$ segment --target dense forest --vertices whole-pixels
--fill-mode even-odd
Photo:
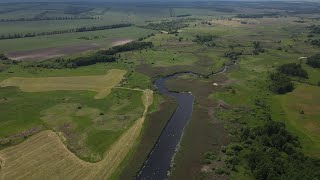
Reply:
[[[48,32],[32,33],[20,34],[14,34],[0,35],[0,40],[10,39],[14,39],[31,37],[42,36],[60,34],[70,33],[79,32],[96,31],[103,30],[119,28],[128,27],[132,26],[132,24],[116,24],[112,25],[97,26],[87,27],[82,27],[73,29],[63,30],[54,31]]]

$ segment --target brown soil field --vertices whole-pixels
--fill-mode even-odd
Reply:
[[[86,162],[80,159],[67,149],[57,134],[51,130],[43,131],[33,136],[22,143],[15,146],[4,149],[0,151],[0,178],[4,180],[19,179],[108,179],[126,156],[135,143],[138,138],[143,126],[143,124],[149,108],[153,101],[153,91],[149,90],[145,90],[142,97],[145,108],[143,115],[113,144],[105,154],[104,158],[102,161],[95,163]]]
[[[42,60],[70,55],[74,54],[91,50],[99,49],[100,47],[101,46],[95,43],[90,43],[92,44],[71,45],[73,46],[58,47],[41,49],[26,51],[13,52],[7,53],[7,55],[10,59],[17,60]]]
[[[22,61],[35,60],[43,60],[60,57],[81,53],[92,50],[97,50],[103,47],[102,46],[102,45],[95,43],[88,43],[88,44],[68,45],[70,46],[56,47],[48,48],[26,51],[10,52],[6,54],[10,59]],[[131,42],[134,39],[115,39],[110,41],[112,43],[108,43],[110,47],[121,45]]]

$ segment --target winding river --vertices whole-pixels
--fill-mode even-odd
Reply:
[[[167,96],[173,97],[177,103],[177,108],[171,117],[161,134],[141,169],[135,180],[162,180],[168,178],[168,173],[170,170],[170,165],[173,157],[176,151],[178,145],[182,137],[183,131],[186,126],[191,118],[193,107],[194,96],[188,92],[172,92],[167,89],[165,85],[166,81],[177,77],[185,74],[189,74],[201,77],[207,77],[221,73],[225,72],[229,66],[230,66],[236,63],[234,62],[229,65],[225,65],[222,69],[216,72],[213,72],[207,75],[203,75],[199,73],[189,72],[182,72],[176,73],[157,79],[154,83],[155,86],[160,93]]]

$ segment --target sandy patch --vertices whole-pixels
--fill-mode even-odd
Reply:
[[[120,40],[117,40],[113,42],[112,41],[112,46],[117,46],[121,45],[126,44],[133,41],[133,39],[124,39]]]

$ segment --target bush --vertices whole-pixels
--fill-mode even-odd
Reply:
[[[314,55],[310,57],[307,58],[307,60],[306,64],[307,64],[312,67],[315,68],[320,68],[320,54],[315,54],[317,55]]]
[[[0,54],[0,60],[8,60],[8,56],[7,58],[4,54]]]
[[[292,83],[290,78],[283,74],[278,72],[279,73],[274,73],[270,74],[270,78],[271,82],[270,87],[271,91],[272,91],[279,94],[285,94],[285,93],[293,91],[294,87],[293,83]]]
[[[318,40],[311,40],[311,45],[320,46],[320,39],[316,39]]]
[[[284,64],[278,68],[278,71],[284,74],[291,76],[301,77],[304,78],[308,78],[308,74],[306,70],[304,70],[300,64],[292,63],[287,63],[289,64]]]

